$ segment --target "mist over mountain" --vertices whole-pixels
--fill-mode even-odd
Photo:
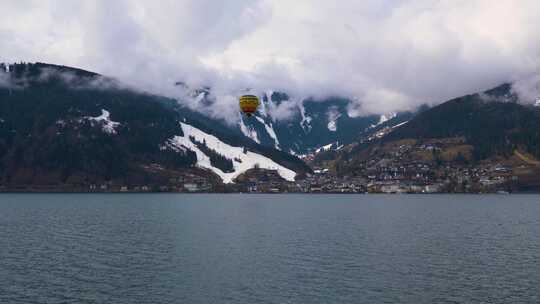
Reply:
[[[108,152],[118,149],[123,161],[108,162],[105,157],[89,153],[90,165],[73,158],[60,180],[99,168],[110,176],[151,162],[174,171],[177,166],[210,172],[225,183],[231,182],[261,162],[267,168],[277,168],[278,175],[286,180],[311,170],[295,156],[308,161],[323,154],[326,162],[371,143],[402,134],[418,140],[429,137],[453,136],[466,142],[467,160],[481,161],[495,157],[513,157],[512,150],[536,156],[533,115],[526,112],[540,101],[540,2],[535,0],[467,1],[412,0],[394,1],[344,1],[302,0],[287,2],[275,0],[187,1],[164,0],[158,2],[122,0],[114,1],[97,0],[78,3],[62,0],[27,0],[0,2],[0,62],[50,62],[58,65],[4,65],[0,74],[0,88],[4,99],[3,165],[18,164],[7,170],[9,177],[33,175],[24,168],[40,168],[39,156],[44,159],[83,154],[95,147],[94,135]],[[238,110],[238,96],[254,93],[263,101],[258,113],[247,120]],[[492,107],[465,102],[450,108],[445,101],[461,96],[477,96]],[[506,95],[475,94],[504,83],[509,84]],[[66,143],[59,146],[54,136],[40,134],[44,130],[59,133]],[[463,109],[470,109],[474,122],[465,120]],[[147,119],[141,113],[157,104],[162,108],[150,109]],[[168,156],[182,154],[177,165]],[[145,131],[143,121],[155,126]],[[238,155],[240,146],[250,150]],[[21,153],[30,146],[32,153]],[[137,104],[130,100],[149,100]],[[491,128],[485,132],[474,129]]]
[[[250,94],[258,95],[262,103],[259,109],[252,117],[243,116],[238,110],[237,97],[234,98],[235,104],[228,110],[232,113],[225,119],[221,119],[232,131],[247,137],[257,143],[297,155],[302,155],[314,152],[324,146],[331,145],[337,147],[345,145],[357,140],[364,134],[372,132],[387,121],[392,119],[396,124],[406,121],[414,116],[418,109],[409,112],[387,113],[380,115],[358,115],[350,108],[351,100],[344,97],[331,97],[319,100],[311,98],[294,98],[283,92],[270,90],[263,92],[249,90]],[[179,84],[186,92],[183,99],[178,100],[180,104],[185,104],[211,119],[217,119],[218,114],[213,111],[220,111],[219,99],[232,97],[216,96],[214,90],[208,87],[193,90],[184,84]]]
[[[273,0],[234,0],[217,3],[209,0],[183,1],[136,2],[125,0],[112,1],[99,0],[75,4],[69,1],[52,0],[2,1],[0,24],[0,62],[37,61],[80,67],[114,77],[131,86],[159,95],[183,100],[181,93],[172,85],[180,80],[192,87],[211,87],[219,98],[211,114],[220,119],[229,119],[237,94],[247,87],[261,93],[271,89],[285,92],[294,99],[324,100],[335,95],[350,99],[349,112],[355,116],[384,115],[390,113],[412,111],[422,104],[435,105],[455,97],[473,93],[504,83],[523,80],[524,96],[532,89],[538,91],[537,85],[526,85],[538,77],[540,49],[540,4],[537,0],[464,1],[407,0],[403,1],[342,1],[338,4],[321,0],[300,0],[293,3]]]
[[[220,124],[178,104],[175,100],[131,89],[118,82],[95,73],[73,68],[40,63],[32,64],[0,64],[0,75],[3,80],[0,93],[0,184],[12,187],[35,185],[58,187],[62,185],[76,186],[101,183],[148,185],[167,184],[169,179],[193,174],[214,184],[233,182],[237,176],[254,167],[277,171],[284,179],[291,180],[310,170],[305,164],[289,154],[259,145],[232,132],[226,128],[220,128]]]
[[[446,185],[450,192],[470,191],[472,187],[481,187],[471,191],[484,191],[495,185],[504,185],[513,189],[530,190],[540,188],[540,120],[540,104],[531,104],[521,101],[514,84],[503,84],[487,91],[455,98],[430,109],[425,109],[406,122],[384,128],[372,135],[368,134],[361,139],[336,151],[331,150],[317,155],[311,162],[312,166],[321,166],[330,170],[339,176],[377,177],[377,183],[408,183],[419,184],[436,182]]]
[[[540,159],[540,108],[530,105],[524,105],[519,102],[520,96],[516,93],[511,84],[504,84],[495,88],[482,93],[469,95],[451,100],[419,115],[408,123],[386,136],[384,140],[394,140],[408,138],[440,138],[461,137],[465,138],[466,142],[474,146],[474,157],[479,160],[495,155],[510,157],[516,149],[521,149]]]

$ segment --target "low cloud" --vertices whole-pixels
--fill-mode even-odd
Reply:
[[[122,90],[139,91],[139,88],[128,85],[116,79],[100,75],[86,76],[77,75],[76,73],[69,70],[60,70],[56,68],[46,66],[40,67],[38,75],[28,76],[26,73],[18,74],[15,78],[13,73],[9,71],[11,65],[2,65],[0,72],[0,88],[19,89],[24,89],[32,82],[38,82],[43,83],[51,81],[57,81],[61,82],[72,89],[79,90],[112,90],[110,89]]]
[[[271,103],[267,112],[274,121],[287,121],[291,119],[297,115],[299,115],[299,110],[298,103],[303,101],[291,99],[293,100],[288,100],[280,102],[279,104],[275,103]]]
[[[202,108],[209,115],[226,119],[238,119],[236,97],[250,87],[254,92],[264,92],[270,89],[285,91],[296,100],[308,97],[342,96],[352,98],[348,113],[355,116],[412,109],[422,104],[436,104],[455,97],[484,90],[505,82],[520,80],[538,72],[540,65],[540,4],[537,0],[498,0],[442,1],[438,0],[360,1],[344,0],[337,3],[325,0],[241,0],[219,1],[210,0],[114,1],[99,0],[80,2],[56,0],[26,0],[0,2],[0,62],[39,61],[80,67],[117,78],[135,88],[178,98],[197,109],[201,109],[173,84],[181,80],[192,88],[211,86],[216,100],[212,108]],[[277,118],[287,120],[297,101],[291,101],[270,111]],[[514,87],[525,100],[534,101],[534,86],[526,81]]]
[[[513,90],[517,95],[520,101],[521,102],[527,104],[535,104],[540,102],[540,74],[536,74],[531,76],[520,79],[515,82],[512,87]]]

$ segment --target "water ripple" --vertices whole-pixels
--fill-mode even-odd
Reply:
[[[0,303],[540,303],[540,292],[537,286],[540,281],[540,196],[362,196],[170,195],[24,195],[2,194],[0,200]]]

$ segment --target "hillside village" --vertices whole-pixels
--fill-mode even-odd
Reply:
[[[276,179],[262,180],[252,180],[248,191],[257,192],[281,192],[276,189],[285,189],[290,192],[319,193],[506,193],[532,190],[537,186],[540,167],[524,153],[517,151],[510,157],[493,158],[482,161],[473,161],[472,147],[466,144],[462,138],[450,138],[441,140],[404,140],[390,143],[367,150],[350,159],[344,161],[337,167],[331,157],[330,161],[316,162],[317,156],[325,160],[325,155],[311,156],[311,163],[318,163],[314,168],[313,173],[293,183],[280,182]],[[354,145],[347,148],[351,150],[355,149]]]
[[[452,138],[450,139],[417,141],[419,140],[403,140],[375,146],[357,153],[349,159],[343,159],[335,166],[335,161],[330,161],[319,163],[320,167],[314,170],[315,174],[302,182],[302,188],[304,192],[332,192],[405,193],[484,193],[509,192],[524,190],[538,182],[535,178],[539,168],[536,164],[523,160],[523,154],[518,152],[509,158],[494,158],[483,161],[473,161],[472,147],[465,144],[463,138]],[[349,157],[347,153],[343,153],[343,158]],[[351,151],[358,147],[348,147]]]

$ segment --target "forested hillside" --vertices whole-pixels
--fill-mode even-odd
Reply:
[[[540,159],[540,108],[532,106],[526,106],[518,103],[518,98],[512,91],[511,84],[506,84],[480,94],[469,95],[449,101],[422,113],[408,123],[386,136],[383,141],[390,141],[398,139],[411,138],[419,139],[426,138],[437,138],[464,137],[467,143],[474,146],[474,155],[476,159],[481,160],[496,154],[509,157],[518,147]]]
[[[301,161],[287,154],[264,147],[226,132],[197,114],[181,106],[174,100],[138,91],[97,74],[67,67],[38,63],[5,65],[0,66],[0,183],[6,185],[45,184],[97,182],[118,179],[127,180],[150,181],[156,178],[155,170],[147,170],[148,166],[157,166],[168,170],[179,171],[196,169],[197,155],[189,149],[171,149],[165,144],[173,137],[183,135],[179,122],[187,122],[219,137],[226,142],[266,155],[276,161],[299,171],[309,170]],[[212,158],[218,166],[226,166],[230,161],[214,153]]]

